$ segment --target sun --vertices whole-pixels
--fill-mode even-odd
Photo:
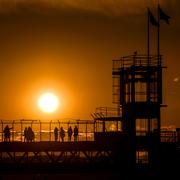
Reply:
[[[45,93],[40,96],[38,100],[38,105],[41,110],[42,111],[46,113],[52,113],[56,111],[59,105],[59,100],[57,96],[55,94],[51,93],[47,92],[49,93]]]

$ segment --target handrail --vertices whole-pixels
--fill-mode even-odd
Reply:
[[[161,66],[162,64],[162,55],[159,55],[159,57],[156,55],[150,55],[149,57],[146,55],[132,55],[128,56],[124,56],[122,57],[118,60],[113,60],[113,70],[114,72],[119,71],[119,68],[127,68],[133,66]]]

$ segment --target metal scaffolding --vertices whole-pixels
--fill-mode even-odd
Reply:
[[[161,56],[153,55],[149,56],[145,55],[139,55],[136,53],[133,55],[123,57],[119,60],[114,60],[113,63],[113,101],[115,103],[122,108],[122,126],[123,132],[127,133],[132,142],[132,154],[134,154],[134,162],[136,161],[137,151],[146,151],[147,156],[150,160],[149,152],[154,144],[160,144],[160,127],[161,123],[160,118],[160,111],[162,104],[162,69],[163,69]]]

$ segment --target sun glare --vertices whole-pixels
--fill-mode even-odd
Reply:
[[[56,111],[59,105],[59,101],[57,97],[57,96],[52,93],[46,93],[42,94],[39,98],[38,103],[39,108],[44,112],[47,113],[52,113]]]

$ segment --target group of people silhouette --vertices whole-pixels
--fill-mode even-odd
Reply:
[[[33,142],[35,138],[35,136],[34,132],[31,127],[27,127],[29,128],[25,127],[24,132],[24,142]]]
[[[25,127],[23,137],[24,135],[24,142],[33,142],[35,139],[35,134],[31,127]],[[77,126],[75,126],[73,130],[71,126],[69,126],[67,131],[68,137],[68,141],[71,141],[72,140],[72,136],[74,136],[74,141],[77,142],[78,140],[79,131]],[[62,128],[64,127],[60,127],[60,131],[56,126],[54,129],[54,137],[55,141],[58,141],[58,137],[60,137],[60,139],[63,143],[64,142],[65,134],[66,134],[64,129]],[[10,142],[11,132],[10,130],[13,128],[11,128],[7,125],[6,125],[3,131],[4,135],[4,142]]]
[[[33,142],[35,138],[35,136],[34,132],[31,127],[25,127],[24,132],[24,136],[23,134],[24,138],[24,142]],[[11,132],[10,130],[13,128],[11,128],[7,125],[6,125],[3,131],[4,135],[4,142],[10,142]]]
[[[79,131],[77,126],[74,127],[74,129],[73,131],[71,126],[69,126],[67,131],[68,137],[68,141],[71,141],[72,137],[72,134],[74,136],[74,140],[75,142],[78,141],[78,137]],[[65,135],[65,131],[62,126],[61,128],[60,126],[60,131],[56,126],[54,129],[54,137],[55,141],[58,141],[58,133],[59,135],[59,136],[62,142],[64,142]]]

